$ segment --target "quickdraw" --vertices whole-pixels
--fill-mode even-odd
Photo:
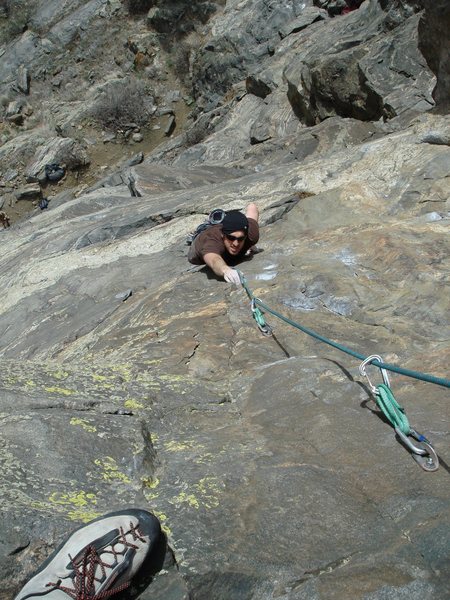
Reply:
[[[258,302],[258,298],[254,297],[248,288],[246,280],[244,275],[240,270],[236,269],[239,275],[241,283],[248,296],[251,301],[251,307],[252,315],[259,329],[264,335],[269,337],[273,335],[273,331],[271,327],[265,320],[264,315],[262,311],[256,304]]]
[[[251,305],[252,315],[258,327],[262,333],[266,336],[272,336],[273,332],[272,328],[267,324],[265,320],[262,312],[256,305],[256,298],[252,298]]]
[[[439,466],[439,459],[430,441],[424,436],[411,427],[403,408],[398,403],[395,399],[390,386],[389,378],[385,369],[380,368],[382,375],[383,383],[375,387],[371,382],[366,371],[366,366],[371,364],[374,361],[383,362],[380,356],[376,355],[372,355],[367,358],[360,364],[359,369],[360,374],[366,377],[370,388],[378,406],[387,419],[392,424],[397,435],[404,446],[411,452],[414,459],[425,471],[436,471]],[[416,439],[416,443],[411,442],[411,438]]]

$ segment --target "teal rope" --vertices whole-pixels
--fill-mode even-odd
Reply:
[[[241,279],[242,286],[251,300],[266,311],[310,336],[362,361],[366,360],[367,357],[351,349],[331,340],[300,324],[292,320],[278,312],[272,309],[254,296],[248,286],[245,278],[241,272],[239,272]],[[413,378],[427,382],[450,388],[450,380],[438,377],[432,375],[411,370],[388,363],[381,362],[377,360],[373,360],[372,364],[377,367],[381,368]]]
[[[377,404],[385,416],[394,427],[397,428],[406,435],[410,435],[410,428],[408,419],[402,408],[395,399],[389,387],[384,384],[379,384],[377,387],[377,393],[375,397]]]

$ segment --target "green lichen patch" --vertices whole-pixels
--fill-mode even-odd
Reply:
[[[74,426],[78,426],[82,428],[84,430],[90,433],[93,433],[97,431],[97,427],[96,426],[91,424],[93,422],[86,419],[84,419],[76,417],[72,417],[70,420],[70,424]]]
[[[34,500],[29,502],[30,507],[40,512],[51,513],[56,512],[73,521],[80,522],[88,522],[102,514],[96,510],[97,501],[97,497],[95,493],[82,490],[72,490],[70,491],[55,491],[45,500],[40,501]]]
[[[107,456],[101,459],[95,459],[94,462],[95,465],[101,468],[101,477],[104,481],[111,482],[118,482],[123,484],[127,484],[131,483],[131,479],[128,476],[121,472],[114,458]]]
[[[45,386],[43,389],[47,392],[53,394],[61,395],[66,396],[70,396],[76,393],[75,391],[70,389],[64,388],[57,386]]]
[[[140,409],[144,408],[144,404],[134,399],[128,398],[130,399],[125,400],[124,405],[125,408],[132,409]]]

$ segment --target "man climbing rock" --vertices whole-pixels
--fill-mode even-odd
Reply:
[[[254,202],[247,206],[245,214],[237,210],[227,211],[221,223],[209,227],[198,235],[194,240],[190,248],[188,255],[189,262],[196,265],[206,264],[219,277],[223,277],[225,281],[239,285],[240,279],[238,272],[233,266],[247,254],[251,252],[259,238],[259,228],[258,224],[259,210]]]

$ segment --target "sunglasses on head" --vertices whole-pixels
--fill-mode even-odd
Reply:
[[[247,236],[246,235],[240,236],[236,236],[229,234],[224,233],[226,234],[224,234],[228,240],[233,242],[236,241],[241,242],[245,240]]]

